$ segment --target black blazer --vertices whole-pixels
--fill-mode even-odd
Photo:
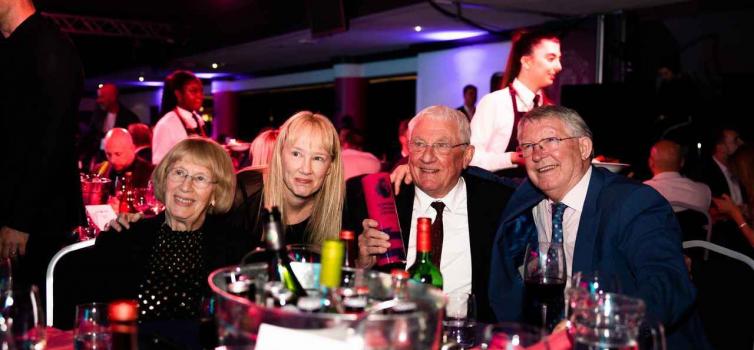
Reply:
[[[489,306],[488,297],[488,280],[493,242],[499,219],[509,199],[513,192],[512,188],[504,184],[500,178],[485,170],[475,167],[470,167],[462,173],[466,185],[469,222],[470,245],[472,260],[472,292],[476,297],[478,319],[483,322],[494,322],[494,316]],[[346,191],[346,201],[344,206],[343,227],[358,233],[362,232],[361,222],[368,216],[360,176],[347,180]],[[396,204],[400,223],[403,233],[404,246],[408,246],[409,233],[414,199],[414,186],[403,184],[400,193],[396,198]]]
[[[722,171],[715,161],[711,157],[707,157],[700,166],[698,173],[694,176],[695,180],[705,183],[709,186],[713,197],[719,197],[723,194],[727,194],[730,195],[730,190],[726,179]]]

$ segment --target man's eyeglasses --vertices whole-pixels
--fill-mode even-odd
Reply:
[[[204,174],[190,175],[187,170],[179,168],[174,168],[169,171],[167,177],[169,181],[176,183],[183,183],[187,178],[191,178],[193,186],[198,189],[203,189],[207,188],[210,184],[214,184],[218,181],[212,181],[208,176]]]
[[[445,155],[449,154],[452,149],[461,146],[465,146],[470,143],[449,144],[451,143],[437,143],[429,144],[422,141],[411,141],[408,145],[409,150],[411,153],[420,154],[425,152],[428,148],[432,148],[436,154]]]
[[[518,149],[521,153],[523,157],[527,157],[531,156],[534,151],[536,145],[539,147],[540,151],[544,151],[548,153],[555,151],[559,148],[560,142],[566,140],[571,139],[575,139],[583,136],[575,136],[573,137],[563,137],[565,138],[552,137],[544,138],[534,143],[523,143],[518,146]]]

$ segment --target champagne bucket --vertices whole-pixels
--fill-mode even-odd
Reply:
[[[253,285],[260,291],[267,279],[267,263],[256,263],[247,265],[218,269],[209,275],[209,285],[217,298],[216,319],[218,328],[219,344],[232,349],[254,349],[260,328],[263,324],[301,331],[343,333],[348,344],[354,344],[353,349],[439,349],[441,341],[442,316],[446,300],[441,290],[411,281],[408,286],[410,299],[417,303],[417,311],[406,314],[372,314],[359,322],[356,314],[306,313],[278,308],[268,308],[228,292],[228,282],[242,276],[251,280]],[[392,281],[390,275],[373,271],[364,271],[365,283],[369,288],[369,297],[377,299],[389,299],[392,294],[391,287]],[[319,264],[291,262],[292,269],[305,289],[314,289]]]
[[[81,187],[84,205],[96,205],[106,203],[107,195],[108,195],[111,181],[110,179],[97,177],[81,176],[80,179],[81,183]]]

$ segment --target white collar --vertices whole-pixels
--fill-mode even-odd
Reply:
[[[535,95],[539,95],[540,91],[534,92],[527,87],[522,82],[515,78],[512,85],[518,96],[527,106],[532,105]],[[541,95],[540,98],[541,100]]]
[[[592,172],[592,167],[590,166],[587,171],[580,180],[563,198],[561,202],[567,205],[568,207],[580,212],[582,212],[585,201]],[[556,203],[548,198],[549,204]]]
[[[461,205],[465,205],[466,197],[466,193],[465,182],[462,176],[460,176],[455,186],[442,198],[433,198],[416,186],[415,187],[415,199],[414,203],[423,211],[427,211],[431,206],[432,202],[441,201],[445,204],[447,210],[452,213],[458,210]]]
[[[679,172],[671,171],[667,171],[656,174],[651,178],[653,179],[665,179],[678,178],[682,177]]]

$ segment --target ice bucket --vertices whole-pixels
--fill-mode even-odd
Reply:
[[[218,329],[219,344],[234,349],[254,349],[260,327],[264,324],[298,330],[310,331],[347,329],[348,344],[358,344],[358,349],[439,349],[441,340],[442,315],[445,304],[445,297],[442,291],[411,281],[408,286],[410,298],[417,303],[417,311],[409,314],[371,314],[362,322],[357,322],[357,316],[352,314],[306,313],[289,310],[268,308],[232,294],[228,292],[228,281],[241,275],[263,285],[267,275],[265,262],[246,265],[223,268],[210,273],[209,284],[217,299],[216,318]],[[369,296],[378,299],[388,299],[391,292],[391,275],[372,271],[364,271],[364,278],[370,290]],[[292,268],[305,289],[312,289],[319,266],[315,264],[293,262]]]
[[[81,175],[80,177],[82,194],[84,205],[94,205],[106,203],[107,196],[109,191],[111,180],[106,178],[93,176]]]

